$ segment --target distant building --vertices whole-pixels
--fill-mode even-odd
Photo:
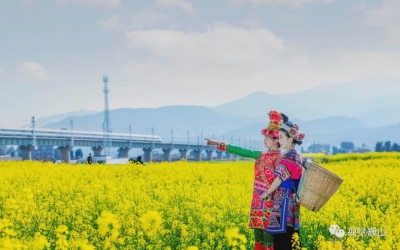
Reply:
[[[32,150],[32,159],[34,160],[53,161],[55,158],[54,151],[54,147],[52,146],[38,146],[38,149],[36,150]]]
[[[331,148],[330,144],[318,143],[314,143],[309,146],[307,151],[309,152],[307,153],[324,153],[329,154],[331,149]]]

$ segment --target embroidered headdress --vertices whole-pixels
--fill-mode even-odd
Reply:
[[[305,134],[299,132],[299,128],[298,125],[293,123],[289,121],[283,124],[280,129],[288,133],[288,135],[296,141],[301,143],[305,136]]]
[[[273,110],[268,113],[270,121],[268,127],[262,130],[261,131],[262,134],[274,138],[278,138],[278,132],[281,127],[285,121],[286,122],[288,120],[287,116],[283,114]]]

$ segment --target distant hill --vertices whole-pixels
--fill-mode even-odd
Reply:
[[[62,114],[39,118],[35,121],[37,127],[42,127],[46,125],[46,124],[58,122],[68,117],[76,116],[81,116],[93,114],[98,113],[99,112],[94,111],[78,110],[80,111],[75,111]],[[30,125],[31,124],[27,125],[30,126]],[[69,128],[69,123],[68,126]]]
[[[203,132],[203,137],[214,138],[218,140],[224,140],[238,145],[240,137],[240,145],[245,146],[263,148],[261,129],[268,124],[267,117],[234,117],[221,114],[209,108],[197,106],[169,106],[160,108],[119,109],[110,111],[111,119],[111,126],[114,132],[118,132],[129,133],[129,125],[132,124],[132,133],[151,134],[151,128],[154,127],[154,133],[161,136],[165,142],[171,142],[171,129],[173,129],[174,142],[187,143],[187,132],[189,129],[190,143],[197,143],[197,138]],[[292,120],[299,125],[302,132],[306,133],[306,137],[302,146],[306,148],[313,143],[329,143],[337,146],[343,141],[352,141],[359,147],[363,142],[372,147],[380,140],[390,140],[393,142],[400,142],[400,134],[396,132],[400,130],[400,123],[376,128],[371,128],[358,119],[341,116],[334,116],[309,121],[294,119]],[[89,115],[73,117],[68,117],[60,122],[48,124],[44,127],[51,128],[69,128],[69,121],[74,119],[74,129],[87,130],[102,131],[103,113],[98,113]]]
[[[161,136],[166,143],[172,140],[172,128],[174,142],[187,143],[188,130],[190,143],[197,143],[198,136],[208,137],[235,143],[248,144],[253,143],[253,146],[258,143],[257,147],[263,147],[262,138],[260,130],[266,126],[268,122],[267,112],[274,109],[283,112],[299,125],[302,131],[306,133],[304,144],[305,148],[312,143],[329,143],[333,145],[338,145],[343,141],[352,141],[357,145],[365,143],[371,146],[379,140],[390,140],[394,142],[400,142],[400,136],[398,132],[400,128],[400,81],[396,79],[383,77],[377,77],[344,84],[323,85],[307,90],[288,94],[274,95],[262,92],[256,92],[240,99],[211,108],[199,106],[184,106],[180,105],[155,108],[127,108],[111,110],[111,127],[114,132],[129,133],[129,125],[132,125],[132,133],[151,134],[154,126],[154,133]],[[57,128],[69,128],[70,119],[74,119],[74,129],[102,131],[103,112],[82,111],[74,112],[38,119],[37,123],[38,127]]]
[[[326,118],[307,121],[296,119],[292,120],[300,127],[300,130],[308,135],[326,135],[334,133],[338,133],[343,132],[354,129],[366,129],[369,127],[355,118],[343,117],[326,117]],[[229,136],[238,135],[245,136],[249,136],[250,133],[245,131],[256,131],[256,136],[260,135],[261,129],[267,125],[262,123],[258,123],[247,127],[243,127],[229,132],[224,135]]]
[[[352,123],[352,118],[348,118],[347,121],[350,122],[348,128],[344,127],[339,127],[334,124],[340,123],[341,118],[335,117],[329,117],[322,120],[305,121],[295,120],[293,121],[299,125],[301,131],[305,133],[306,135],[304,142],[301,146],[307,149],[308,146],[314,143],[326,143],[331,144],[331,147],[335,145],[339,146],[342,141],[350,141],[355,143],[356,147],[360,146],[364,143],[372,149],[374,149],[377,141],[390,141],[393,143],[400,143],[400,133],[395,132],[400,130],[400,123],[374,128],[370,128],[363,123],[354,119]],[[235,145],[239,143],[238,139],[240,138],[240,142],[243,147],[245,144],[245,138],[247,141],[247,146],[252,145],[250,141],[256,140],[256,145],[261,148],[263,145],[261,141],[262,137],[260,131],[264,124],[260,123],[230,131],[225,134],[224,135],[228,142],[233,142]]]
[[[362,116],[358,117],[359,120],[368,125],[372,127],[377,127],[384,126],[390,124],[400,123],[400,98],[398,102],[399,104],[398,106],[394,105],[378,109],[371,112]]]
[[[171,141],[171,129],[173,129],[174,141],[180,141],[187,142],[187,131],[189,131],[190,140],[197,143],[197,138],[202,132],[204,137],[212,137],[212,135],[222,135],[227,131],[246,126],[259,122],[261,118],[253,118],[233,117],[219,113],[209,108],[198,106],[166,106],[168,107],[154,108],[118,109],[110,111],[111,125],[113,132],[118,132],[129,133],[129,125],[132,125],[132,133],[151,134],[154,126],[154,133],[161,136],[167,141]],[[94,114],[76,117],[69,117],[59,122],[47,124],[43,127],[50,128],[60,128],[62,127],[69,128],[70,119],[74,119],[74,129],[102,131],[103,116],[103,112]]]
[[[391,143],[400,143],[400,134],[395,132],[400,130],[400,123],[376,128],[352,129],[341,133],[334,133],[327,135],[322,135],[318,136],[319,140],[322,141],[328,142],[334,145],[338,145],[342,141],[350,141],[355,142],[356,146],[361,146],[362,142],[368,145],[373,149],[378,141],[391,141]]]
[[[340,142],[350,140],[341,135],[346,135],[352,131],[368,131],[370,130],[367,125],[354,118],[344,117],[328,117],[326,118],[307,121],[296,119],[292,120],[300,126],[300,131],[305,133],[306,135],[303,146],[307,147],[309,145],[313,143],[329,143],[333,145],[339,145]],[[238,139],[240,136],[242,145],[246,137],[249,140],[263,140],[260,132],[263,127],[265,127],[265,124],[259,123],[244,127],[227,132],[224,136],[229,139],[233,138],[234,143],[238,143]],[[374,141],[369,140],[367,134],[355,138],[352,136],[354,142],[360,145],[363,143],[374,143]]]
[[[257,117],[266,114],[269,110],[276,109],[294,118],[305,120],[309,120],[318,119],[330,116],[339,116],[354,117],[367,116],[377,110],[393,106],[399,106],[400,102],[400,82],[398,79],[383,77],[378,77],[374,78],[343,84],[327,84],[299,92],[286,94],[274,95],[262,92],[256,92],[240,99],[217,106],[213,109],[226,115]],[[400,122],[400,117],[397,121]],[[389,122],[383,125],[390,124]]]

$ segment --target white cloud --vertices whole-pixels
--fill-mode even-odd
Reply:
[[[141,48],[149,49],[154,53],[161,56],[169,56],[186,58],[191,57],[210,57],[214,60],[235,60],[238,52],[242,56],[251,58],[260,53],[262,54],[266,52],[273,54],[281,53],[287,50],[282,40],[266,29],[253,29],[233,28],[229,26],[214,26],[203,32],[186,32],[167,30],[159,30],[133,31],[126,34],[130,40],[132,45]],[[215,52],[224,53],[229,52],[224,55],[228,58],[215,58]]]
[[[379,5],[373,5],[362,3],[356,6],[355,10],[361,13],[364,19],[365,24],[369,26],[382,28],[382,29],[387,36],[387,42],[400,42],[400,33],[399,35],[400,27],[400,1],[396,0],[387,0],[385,1],[381,1]]]
[[[57,0],[58,3],[63,4],[78,4],[85,5],[91,7],[97,7],[107,9],[116,9],[122,6],[122,4],[121,0]]]
[[[166,8],[171,7],[176,7],[181,9],[185,13],[189,15],[194,15],[195,11],[191,3],[184,0],[156,0],[155,3],[133,11],[126,8],[111,16],[106,19],[99,20],[98,24],[108,31],[122,31],[126,32],[130,30],[138,30],[159,28],[161,27],[166,28],[175,28],[175,24],[171,20],[171,16],[176,15],[175,11],[166,11]],[[61,1],[72,1],[70,0],[58,0]]]
[[[128,25],[122,21],[121,16],[118,14],[116,14],[111,16],[107,19],[103,20],[99,20],[98,23],[104,29],[108,31],[124,31],[128,29]]]
[[[366,24],[373,26],[386,26],[390,25],[394,23],[398,23],[400,19],[400,1],[396,0],[385,0],[387,1],[382,1],[380,5],[374,6],[368,5],[364,3],[359,5],[358,10],[362,12],[365,17]]]
[[[153,28],[163,21],[165,21],[167,18],[166,14],[154,7],[148,7],[141,9],[138,13],[134,14],[129,12],[125,12],[112,15],[107,19],[98,21],[99,25],[103,27],[105,30],[112,31],[123,31],[125,32],[131,29],[138,30]]]
[[[49,79],[49,77],[43,65],[37,62],[23,62],[19,65],[18,70],[18,72],[24,77],[28,78],[28,79],[41,82]]]
[[[396,26],[398,27],[390,27],[386,29],[386,33],[388,37],[388,41],[391,42],[396,43],[400,43],[400,25]]]
[[[368,51],[334,53],[318,57],[312,57],[284,43],[282,39],[266,29],[245,29],[226,26],[215,26],[203,32],[186,32],[163,30],[133,31],[127,34],[130,44],[134,50],[146,51],[150,54],[146,60],[142,61],[135,59],[131,60],[123,69],[125,73],[141,84],[141,91],[148,91],[160,96],[166,87],[177,89],[177,93],[186,93],[187,89],[191,88],[199,94],[193,95],[172,96],[168,94],[169,102],[198,104],[207,103],[211,105],[224,102],[260,90],[272,93],[286,93],[305,89],[326,83],[341,83],[378,75],[389,75],[400,77],[398,69],[399,54],[386,54]],[[229,89],[229,96],[223,95]]]
[[[0,77],[1,77],[5,74],[5,70],[1,67],[0,68]]]
[[[35,0],[20,0],[20,2],[23,2],[21,3],[29,5],[33,3],[34,3]]]
[[[243,27],[252,29],[262,27],[262,20],[258,15],[257,13],[252,13],[250,16],[242,21],[242,25]]]
[[[183,0],[157,0],[157,3],[162,6],[173,6],[178,7],[187,14],[194,14],[195,11],[193,5],[187,1]]]
[[[274,6],[283,5],[288,6],[292,8],[301,8],[305,6],[306,4],[315,3],[329,4],[335,1],[336,0],[229,0],[230,5],[233,6],[239,6],[243,4],[250,3],[255,5]]]

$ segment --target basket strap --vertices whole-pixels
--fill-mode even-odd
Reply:
[[[295,196],[294,203],[296,203],[296,200],[299,200],[299,195],[297,194],[297,190],[293,183],[294,182],[291,182],[293,187]]]
[[[304,158],[302,162],[301,161],[300,165],[307,170],[308,168],[308,163],[307,165],[308,159],[309,158]]]
[[[302,162],[295,161],[297,160],[292,156],[290,156],[293,160],[294,161],[298,163],[307,170],[307,166],[306,161],[303,160]],[[294,193],[296,198],[294,202],[296,202],[296,199],[299,200],[299,196],[297,192],[297,190],[292,181],[293,190],[294,188]]]

